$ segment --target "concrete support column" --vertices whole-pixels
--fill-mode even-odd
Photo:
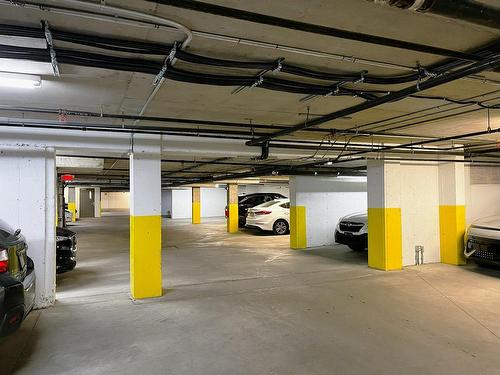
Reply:
[[[36,279],[36,291],[35,308],[43,308],[53,305],[55,300],[56,261],[55,240],[56,214],[56,175],[55,152],[53,148],[16,146],[0,149],[0,218],[5,221],[14,229],[20,228],[28,245],[28,255],[34,260]]]
[[[399,163],[391,163],[383,161],[376,161],[370,160],[367,165],[368,171],[368,266],[374,268],[384,270],[398,270],[402,268],[402,228],[400,195],[401,183],[401,167]]]
[[[290,201],[289,223],[290,229],[290,249],[301,249],[327,245],[331,245],[335,242],[334,235],[335,228],[340,218],[348,214],[361,211],[366,211],[367,205],[367,190],[366,177],[329,177],[307,176],[292,176],[289,183]]]
[[[94,217],[98,218],[101,217],[101,195],[100,188],[96,187],[98,188],[94,188]]]
[[[297,177],[290,177],[289,185],[290,197],[290,248],[295,249],[303,249],[307,247],[306,218],[306,208],[304,200],[303,202],[303,197],[300,193],[301,188],[300,185],[301,179]]]
[[[192,224],[200,224],[201,220],[201,212],[200,191],[200,187],[193,187],[192,190]]]
[[[465,200],[465,168],[463,163],[440,163],[439,168],[439,216],[440,238],[440,250],[441,262],[446,264],[459,265],[465,264],[465,259],[463,254],[464,246],[464,235],[466,227]]]
[[[136,299],[162,296],[161,227],[161,146],[160,137],[154,141],[147,141],[136,135],[134,139],[134,146],[130,158],[130,272],[131,296]]]
[[[72,221],[75,222],[76,220],[76,189],[73,187],[68,187],[67,190],[67,206],[69,211],[72,212]]]
[[[239,221],[238,216],[238,184],[227,184],[227,205],[228,209],[227,228],[227,232],[234,233],[238,232],[239,227],[238,222]]]

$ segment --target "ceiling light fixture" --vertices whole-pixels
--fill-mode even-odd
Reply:
[[[0,86],[4,87],[23,88],[37,88],[41,87],[41,77],[39,76],[24,74],[0,72]]]

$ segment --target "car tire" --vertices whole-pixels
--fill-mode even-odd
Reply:
[[[349,248],[354,251],[362,251],[366,249],[362,246],[348,245]]]
[[[273,224],[273,233],[276,235],[284,235],[288,233],[289,229],[288,223],[284,220],[280,219]]]

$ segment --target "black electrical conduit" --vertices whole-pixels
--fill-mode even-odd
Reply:
[[[388,103],[401,100],[421,91],[436,87],[489,69],[495,68],[500,66],[500,54],[495,55],[480,62],[475,63],[463,68],[432,78],[420,83],[389,94],[385,95],[374,100],[364,102],[329,114],[312,120],[303,122],[297,125],[287,129],[281,130],[271,135],[266,136],[247,142],[247,145],[254,145],[262,143],[281,136],[288,135],[300,130],[315,126],[346,116],[350,115]]]
[[[129,134],[173,135],[189,135],[198,137],[209,136],[222,139],[233,139],[248,140],[250,136],[249,132],[239,131],[230,131],[226,130],[222,132],[215,129],[192,129],[173,127],[153,127],[126,125],[61,122],[38,119],[27,119],[23,118],[15,119],[10,118],[6,119],[0,118],[0,127],[13,127],[43,129],[71,130],[124,133]],[[280,139],[279,143],[274,143],[269,146],[272,148],[279,148],[303,150],[314,150],[320,152],[326,152],[343,151],[348,145],[350,150],[362,150],[369,148],[372,152],[376,152],[384,146],[368,144],[348,144],[337,142],[335,146],[327,145],[323,146],[316,144],[312,145],[300,144],[288,144]],[[420,148],[416,150],[409,147],[403,147],[397,152],[406,153],[446,153],[450,155],[461,155],[461,153],[452,152],[456,148],[445,148],[441,149],[433,148]],[[230,137],[229,135],[239,135],[241,138]],[[254,135],[261,136],[266,133],[255,133]]]
[[[175,58],[192,63],[212,66],[262,70],[269,71],[280,71],[289,74],[330,81],[355,82],[361,81],[368,84],[395,84],[406,83],[426,78],[463,65],[465,62],[461,60],[449,60],[443,63],[424,69],[423,68],[412,74],[395,76],[372,76],[368,74],[346,74],[317,71],[288,64],[281,59],[269,62],[257,61],[239,61],[220,59],[198,55],[178,49],[175,52]],[[51,31],[53,39],[71,43],[89,46],[106,50],[111,50],[130,53],[158,55],[168,55],[172,49],[173,45],[168,45],[119,39],[100,36],[63,31],[52,28]],[[26,36],[44,38],[43,30],[39,29],[18,27],[20,26],[0,25],[0,35],[7,35]],[[493,52],[500,51],[500,43],[494,42],[471,53],[483,59]]]
[[[410,9],[422,13],[428,13],[459,20],[465,21],[479,25],[496,29],[500,29],[500,8],[494,8],[478,1],[468,0],[426,0],[422,1],[418,0],[376,0],[376,2],[385,4],[403,9]],[[369,0],[367,1],[375,2],[375,0]]]
[[[194,11],[261,24],[311,33],[367,43],[404,49],[455,58],[468,61],[477,61],[481,59],[472,54],[436,47],[430,46],[378,36],[343,30],[326,26],[318,25],[251,12],[207,3],[199,1],[187,0],[147,0],[151,2]]]
[[[465,104],[461,107],[455,107],[443,109],[443,107],[449,107],[453,105],[453,103],[447,103],[447,104],[431,107],[399,115],[389,117],[384,119],[373,121],[356,126],[353,129],[361,131],[361,129],[370,131],[374,129],[408,121],[416,120],[427,117],[458,110],[458,109],[473,105],[471,104]],[[480,101],[478,101],[472,99],[482,98],[500,93],[500,90],[495,90],[486,93],[466,98],[465,100],[482,104],[500,99],[500,95]],[[437,112],[425,113],[427,112],[437,110]],[[453,117],[452,113],[449,117]]]
[[[357,90],[341,87],[335,84],[326,86],[308,84],[275,78],[260,79],[253,76],[226,76],[198,73],[182,70],[169,66],[164,76],[173,80],[191,83],[220,86],[247,86],[252,87],[256,86],[275,91],[312,95],[335,95],[359,97],[372,101],[380,98],[379,94],[388,93],[384,90]],[[57,48],[55,49],[59,62],[81,66],[155,74],[161,69],[161,64],[152,61],[130,58],[126,58]],[[0,58],[21,59],[42,62],[50,62],[50,56],[48,50],[26,47],[0,45]],[[414,95],[408,95],[408,97],[420,98]],[[442,96],[433,98],[443,100]],[[421,86],[428,81],[420,82]],[[423,99],[430,99],[433,97],[427,97]]]
[[[249,136],[254,129],[279,130],[287,127],[283,125],[277,125],[253,123],[230,122],[209,120],[163,117],[139,115],[115,114],[97,112],[70,110],[72,109],[62,109],[31,107],[7,106],[0,105],[0,111],[31,113],[53,114],[58,115],[63,114],[68,116],[100,118],[124,120],[141,120],[139,121],[185,124],[201,126],[237,128],[244,128],[249,130]],[[418,139],[416,138],[430,139],[434,138],[414,134],[378,132],[338,129],[333,129],[311,128],[306,131],[321,133],[346,135],[344,134],[354,134],[358,135],[391,137],[400,138],[409,138]],[[224,134],[223,129],[220,134]],[[142,126],[137,129],[145,128]],[[156,126],[155,129],[161,129]],[[308,142],[302,140],[299,142]]]
[[[483,131],[472,132],[464,134],[444,137],[440,137],[436,139],[430,140],[412,142],[404,144],[397,146],[407,146],[411,147],[420,146],[432,143],[441,142],[445,142],[458,140],[462,138],[466,138],[475,137],[500,133],[500,127],[495,129],[490,129]],[[344,158],[357,157],[364,154],[371,152],[369,151],[358,151],[347,154],[341,156],[337,162],[345,162]],[[394,150],[394,146],[383,146],[376,152],[381,152],[383,153]]]

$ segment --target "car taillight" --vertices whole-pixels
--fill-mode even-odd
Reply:
[[[7,249],[1,249],[0,247],[0,273],[4,273],[8,271],[9,267],[9,261]]]
[[[227,205],[225,208],[225,217],[228,218],[229,217],[229,213]]]
[[[271,212],[273,211],[262,210],[261,211],[257,211],[256,210],[255,215],[265,215],[273,213]]]

